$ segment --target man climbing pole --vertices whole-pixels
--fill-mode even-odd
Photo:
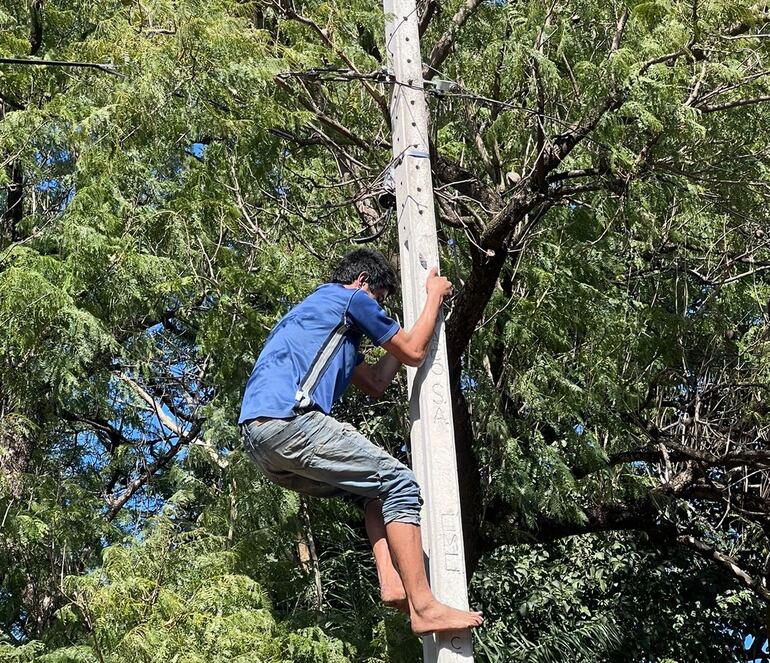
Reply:
[[[351,496],[365,500],[365,524],[373,549],[383,602],[409,612],[413,632],[422,634],[475,627],[482,623],[481,613],[454,609],[436,600],[426,578],[420,532],[421,494],[413,472],[350,426],[339,422],[328,414],[350,382],[369,395],[380,397],[402,365],[419,366],[425,359],[443,299],[453,291],[451,283],[431,269],[426,282],[427,300],[414,325],[407,331],[385,313],[381,305],[396,288],[396,274],[380,252],[360,248],[345,255],[331,277],[278,322],[270,334],[247,383],[239,420],[249,456],[269,479],[287,488],[316,497]],[[388,352],[373,366],[363,361],[358,349],[363,334]]]

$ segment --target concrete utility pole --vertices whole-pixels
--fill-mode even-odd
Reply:
[[[385,35],[387,56],[395,74],[391,112],[394,167],[405,325],[413,325],[422,309],[426,298],[425,284],[430,268],[439,264],[428,135],[428,111],[424,93],[416,0],[383,0],[386,19]],[[443,315],[436,327],[427,360],[420,369],[408,369],[412,453],[414,470],[424,495],[422,538],[432,590],[439,600],[455,608],[468,610],[468,601],[446,345]],[[424,638],[424,659],[426,663],[457,663],[473,661],[469,629]]]

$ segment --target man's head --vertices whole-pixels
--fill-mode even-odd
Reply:
[[[380,252],[364,248],[351,251],[343,257],[331,276],[329,282],[350,285],[354,284],[366,290],[380,303],[390,294],[396,290],[397,281],[394,269]]]

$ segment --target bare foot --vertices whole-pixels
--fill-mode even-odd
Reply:
[[[390,572],[384,571],[382,573],[378,567],[378,577],[380,588],[380,594],[381,600],[385,605],[397,607],[400,604],[406,602],[406,592],[402,581],[395,569],[391,567]],[[408,603],[407,605],[407,613],[408,611]]]
[[[483,623],[482,612],[456,610],[435,600],[419,610],[414,608],[411,614],[411,627],[413,632],[418,635],[426,635],[434,632],[456,630],[477,627]]]
[[[406,598],[399,600],[383,601],[384,605],[394,608],[406,615],[410,617],[410,610],[408,602]]]
[[[387,606],[395,608],[409,616],[409,605],[406,598],[406,594],[402,584],[400,578],[396,577],[396,581],[388,584],[381,588],[380,594],[382,603]]]
[[[399,582],[397,586],[391,586],[387,585],[381,588],[380,593],[382,602],[389,605],[404,601],[406,600],[406,594],[402,584]]]

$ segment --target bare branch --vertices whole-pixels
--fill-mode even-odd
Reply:
[[[626,7],[621,14],[617,22],[616,31],[613,41],[608,54],[608,60],[619,48],[625,29],[630,14],[630,10]]]
[[[512,28],[510,24],[507,24],[504,35],[503,40],[499,49],[491,92],[491,99],[499,99],[501,95],[501,90],[502,76],[504,69],[506,46],[509,42]],[[491,123],[497,119],[504,107],[496,103],[491,110]]]
[[[770,34],[766,33],[754,33],[756,34],[732,35],[719,35],[719,38],[726,40],[749,39],[763,39],[770,38]]]
[[[530,60],[533,77],[535,81],[537,93],[537,111],[533,128],[535,135],[536,151],[538,156],[535,166],[532,171],[538,184],[544,173],[535,169],[544,153],[546,140],[544,123],[546,102],[544,89],[538,58],[534,55]],[[544,55],[545,34],[551,24],[556,6],[556,0],[553,1],[546,14],[543,24],[538,33],[534,46],[534,51]]]
[[[30,66],[50,66],[69,67],[92,68],[97,69],[116,76],[126,77],[116,70],[114,65],[107,63],[97,63],[70,61],[42,60],[18,58],[0,58],[0,64]]]
[[[355,73],[357,78],[387,117],[389,112],[387,103],[384,97],[373,87],[369,81],[365,79],[354,63],[345,52],[336,47],[327,30],[323,29],[312,19],[296,12],[293,7],[289,8],[283,6],[280,1],[275,1],[270,3],[287,18],[298,22],[311,28],[319,37],[321,41],[328,49],[332,51],[346,64],[349,69]]]
[[[310,99],[303,96],[298,96],[297,99],[300,104],[308,110],[314,113],[321,123],[334,130],[357,146],[367,151],[372,148],[372,143],[364,140],[353,133],[337,121],[327,115]],[[288,92],[293,93],[292,88],[284,81],[276,77],[274,80],[278,86]],[[378,148],[381,144],[375,144]]]
[[[5,185],[6,195],[6,204],[2,216],[3,223],[0,226],[0,235],[5,234],[14,242],[19,239],[18,234],[19,227],[24,217],[24,173],[17,158],[5,167],[9,183]]]
[[[270,129],[271,134],[292,142],[301,147],[318,146],[322,146],[328,149],[334,154],[338,154],[342,156],[349,162],[361,168],[366,168],[365,164],[358,160],[342,147],[344,145],[351,144],[355,144],[354,141],[349,141],[333,140],[322,131],[315,127],[309,127],[311,135],[307,137],[301,136],[283,129],[275,128]]]
[[[757,79],[765,76],[770,75],[770,70],[764,70],[750,75],[731,85],[717,87],[716,89],[702,96],[697,100],[700,105],[712,98],[729,92]]]
[[[185,436],[185,433],[178,424],[169,417],[163,410],[161,405],[143,388],[137,383],[126,375],[121,373],[116,373],[117,377],[131,387],[131,388],[146,404],[148,408],[157,418],[161,424],[175,435],[181,438]]]
[[[129,483],[120,496],[109,501],[109,509],[105,517],[108,522],[113,520],[130,499],[149,481],[156,472],[166,466],[176,455],[185,443],[186,439],[180,438],[171,447],[153,463],[147,466],[142,474]]]
[[[431,51],[423,71],[423,78],[430,81],[435,75],[451,52],[453,45],[460,30],[467,20],[482,3],[483,0],[466,0],[451,20],[449,28],[438,41]]]
[[[721,552],[699,540],[689,535],[683,535],[676,538],[677,542],[697,552],[700,556],[717,562],[742,584],[755,593],[770,604],[770,593],[759,578],[754,578],[737,565],[737,560]]]
[[[140,489],[151,480],[158,471],[168,465],[185,445],[194,445],[201,446],[220,469],[227,467],[227,461],[219,457],[217,451],[210,445],[198,439],[202,424],[200,420],[193,423],[189,430],[185,431],[164,412],[160,403],[153,398],[147,391],[131,378],[120,372],[115,375],[129,386],[134,393],[146,404],[148,410],[154,414],[162,425],[173,433],[177,439],[152,463],[144,467],[140,474],[130,482],[119,496],[108,500],[109,509],[105,517],[109,521],[113,520],[119,512]]]
[[[147,404],[149,410],[155,415],[162,425],[173,433],[183,443],[193,444],[204,449],[214,464],[223,469],[228,466],[228,462],[220,457],[216,449],[209,444],[197,439],[197,433],[200,429],[200,421],[195,422],[190,429],[197,432],[185,431],[165,413],[160,403],[142,387],[136,382],[124,374],[118,373],[117,377],[130,386],[135,393]]]
[[[132,441],[127,438],[107,420],[95,415],[82,415],[64,410],[60,413],[64,420],[86,424],[95,430],[98,437],[106,436],[110,443],[106,445],[107,451],[112,452],[120,445],[131,445]]]
[[[42,46],[43,40],[43,15],[42,11],[44,0],[29,0],[28,4],[30,15],[30,32],[29,36],[30,48],[30,55],[36,55]]]
[[[719,105],[711,106],[706,106],[700,107],[701,112],[706,113],[716,112],[749,105],[770,101],[770,96],[764,96],[755,98],[738,100]]]
[[[587,168],[583,169],[576,169],[552,173],[545,179],[549,183],[561,181],[567,179],[592,176],[602,174],[603,171],[597,168]]]
[[[770,270],[770,265],[762,265],[750,270],[720,280],[717,284],[721,286],[751,277],[759,273],[764,272]]]
[[[653,58],[642,64],[639,73],[640,76],[645,74],[652,66],[673,60],[675,60],[686,54],[686,49],[680,49],[680,50],[666,54]]]
[[[598,191],[607,188],[602,184],[587,184],[560,189],[555,189],[550,196],[558,198],[568,198],[582,193]]]
[[[745,33],[763,21],[767,19],[767,11],[764,5],[758,5],[751,16],[744,21],[737,23],[730,27],[722,34],[717,36],[721,38],[727,38],[736,37]],[[695,61],[702,61],[706,56],[704,51],[695,52],[690,50],[694,43],[693,41],[687,47],[676,51],[656,57],[644,63],[640,68],[639,75],[643,75],[654,65],[676,60],[680,57],[688,55]]]
[[[429,26],[431,21],[436,13],[438,8],[438,4],[437,0],[427,0],[427,1],[420,17],[419,26],[419,36],[423,37]]]
[[[684,106],[691,106],[697,101],[701,85],[702,85],[706,75],[706,62],[702,63],[700,72],[695,82],[689,95],[687,100],[685,101]]]
[[[474,137],[474,143],[486,171],[492,181],[497,183],[498,179],[498,169],[494,163],[488,151],[481,135],[477,132]]]

